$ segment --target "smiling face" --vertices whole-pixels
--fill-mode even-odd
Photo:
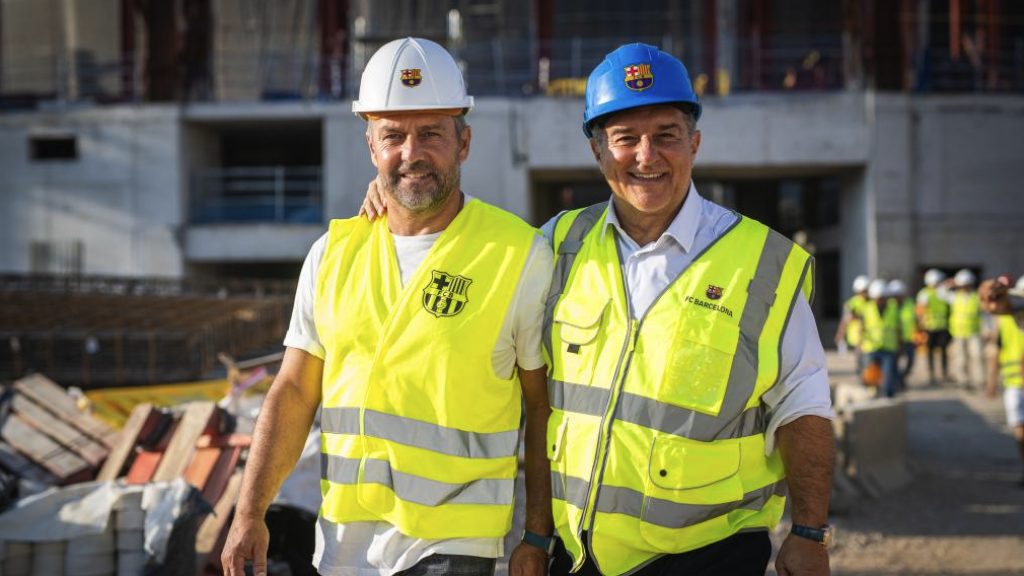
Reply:
[[[378,172],[378,181],[389,200],[414,214],[424,214],[439,210],[460,186],[460,165],[468,157],[471,134],[468,127],[457,131],[456,119],[452,116],[424,113],[413,113],[371,119],[366,137],[370,149],[371,159]]]
[[[682,204],[690,185],[693,164],[700,144],[700,131],[695,131],[691,134],[686,115],[675,106],[657,105],[626,110],[612,115],[591,141],[592,150],[603,174],[617,199],[616,207],[627,203],[626,209],[649,215],[658,214],[674,214]]]

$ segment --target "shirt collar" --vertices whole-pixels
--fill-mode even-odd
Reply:
[[[691,181],[688,191],[681,208],[657,242],[666,237],[673,239],[688,253],[691,249],[695,239],[702,209],[703,199],[699,194]],[[629,239],[622,227],[614,209],[614,202],[610,202],[605,221],[601,231],[602,242],[607,229],[611,226],[617,229],[622,238]]]

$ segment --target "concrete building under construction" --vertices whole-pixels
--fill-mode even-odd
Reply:
[[[468,119],[474,130],[472,154],[463,169],[464,190],[540,224],[560,210],[604,200],[610,196],[580,130],[584,79],[605,54],[626,41],[652,43],[684,60],[704,101],[703,140],[694,175],[700,193],[766,223],[811,248],[817,257],[819,320],[835,320],[853,277],[860,273],[905,278],[913,288],[925,268],[971,268],[982,274],[1024,273],[1024,196],[1016,191],[1024,171],[1024,3],[1001,0],[707,0],[625,3],[608,0],[447,0],[0,0],[0,272],[165,277],[295,277],[307,250],[331,218],[353,215],[374,172],[366,151],[363,123],[349,112],[362,68],[376,47],[399,36],[428,37],[448,47],[462,65],[477,106]]]

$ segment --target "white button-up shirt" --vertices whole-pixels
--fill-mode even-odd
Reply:
[[[659,295],[709,246],[726,232],[737,219],[737,214],[701,197],[692,183],[680,211],[658,239],[642,247],[625,233],[613,208],[609,210],[606,220],[600,222],[602,238],[610,231],[614,233],[621,257],[633,319],[640,319]],[[761,397],[768,409],[768,426],[766,432],[766,455],[770,455],[775,448],[775,430],[799,417],[812,415],[834,420],[824,352],[810,307],[806,299],[798,297],[782,338],[782,350],[778,383]],[[542,226],[542,232],[550,239],[557,217]]]

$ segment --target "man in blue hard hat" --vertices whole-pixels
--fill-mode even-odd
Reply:
[[[702,198],[692,183],[692,170],[702,138],[696,126],[703,110],[681,61],[653,46],[632,43],[610,53],[588,78],[583,130],[612,193],[610,202],[560,214],[542,228],[555,249],[556,265],[545,317],[545,344],[549,359],[549,393],[552,404],[547,446],[552,464],[553,517],[561,540],[550,573],[616,576],[623,574],[764,574],[772,550],[768,534],[781,519],[787,492],[791,497],[792,529],[778,553],[776,568],[780,576],[829,574],[827,549],[832,537],[828,509],[833,463],[832,413],[824,356],[809,304],[813,292],[812,259],[802,248],[761,224]]]

